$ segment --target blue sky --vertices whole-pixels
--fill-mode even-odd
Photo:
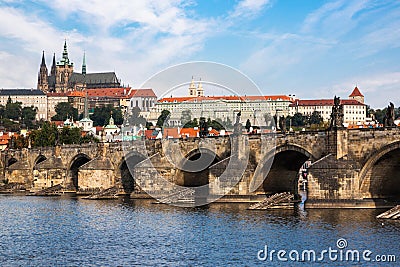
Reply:
[[[264,94],[294,94],[301,99],[332,98],[335,94],[346,98],[357,84],[367,101],[373,107],[385,107],[391,100],[399,107],[400,69],[400,2],[380,0],[287,1],[271,0],[218,0],[196,1],[192,0],[134,1],[70,0],[34,1],[0,0],[0,88],[27,88],[36,87],[42,49],[46,54],[46,60],[49,69],[53,52],[60,59],[64,40],[68,41],[70,59],[75,63],[75,70],[80,71],[83,52],[85,50],[88,72],[103,71],[115,71],[126,85],[138,86],[152,75],[171,65],[189,61],[214,61],[237,68],[254,80]]]

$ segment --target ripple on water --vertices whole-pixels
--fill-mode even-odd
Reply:
[[[204,207],[189,209],[153,204],[149,201],[130,200],[94,201],[61,197],[50,198],[14,196],[0,196],[0,261],[3,266],[218,266],[224,265],[241,266],[250,266],[261,263],[257,261],[256,253],[266,245],[273,249],[325,249],[330,246],[335,247],[337,238],[346,238],[351,248],[358,249],[368,249],[377,253],[398,253],[400,246],[400,223],[392,222],[382,223],[374,218],[378,212],[374,210],[316,210],[298,211],[294,210],[276,211],[248,211],[245,204],[214,204]]]

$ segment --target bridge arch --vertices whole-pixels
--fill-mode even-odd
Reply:
[[[297,195],[298,189],[298,173],[303,164],[308,160],[315,160],[315,157],[308,150],[301,146],[294,144],[283,144],[269,151],[264,157],[261,162],[261,173],[263,181],[258,191],[260,191],[268,195],[271,194],[283,192],[290,192]]]
[[[18,160],[16,158],[12,157],[8,159],[7,162],[7,167],[8,167],[17,162]]]
[[[32,169],[36,169],[37,164],[38,164],[46,160],[47,159],[46,156],[42,155],[44,154],[39,154],[34,161],[34,168]]]
[[[137,164],[146,159],[147,158],[143,155],[137,152],[131,152],[122,157],[122,159],[118,165],[117,172],[118,170],[121,180],[122,188],[126,194],[129,194],[135,191],[136,184],[134,174],[134,168]]]
[[[391,199],[400,201],[400,141],[397,141],[384,146],[370,155],[370,156],[366,161],[359,173],[359,186],[360,192],[363,198],[367,198],[378,199],[376,198]]]
[[[190,187],[197,187],[207,185],[209,184],[209,167],[219,162],[223,159],[214,152],[206,148],[202,148],[200,149],[196,148],[187,153],[179,166],[182,166],[182,170],[179,170],[176,176],[176,184],[181,186]]]
[[[89,156],[83,153],[80,153],[76,155],[71,159],[68,170],[69,174],[70,183],[74,186],[74,188],[78,190],[78,184],[79,186],[78,179],[79,167],[80,167],[90,161],[91,159]]]

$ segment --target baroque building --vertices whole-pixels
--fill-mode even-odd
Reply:
[[[86,57],[84,53],[81,73],[77,72],[74,72],[74,64],[70,60],[68,56],[67,44],[65,40],[61,61],[56,61],[55,53],[53,56],[52,64],[49,76],[45,60],[45,55],[43,51],[38,77],[38,81],[37,88],[45,93],[52,92],[60,93],[70,91],[81,91],[87,88],[116,88],[120,87],[120,81],[114,72],[91,73],[87,73],[86,61]]]
[[[289,106],[295,100],[290,96],[282,95],[232,96],[225,95],[217,96],[210,96],[206,95],[201,80],[197,81],[197,87],[193,77],[188,89],[188,96],[182,97],[167,97],[159,99],[149,111],[148,115],[144,113],[143,116],[150,122],[156,124],[158,117],[164,109],[170,111],[170,116],[168,121],[170,126],[182,126],[182,113],[190,111],[190,115],[192,119],[194,118],[198,119],[202,117],[213,119],[217,119],[221,121],[234,123],[238,112],[241,112],[241,122],[245,123],[248,119],[252,125],[265,126],[267,123],[265,119],[266,114],[281,116],[287,116],[289,113]]]
[[[296,99],[289,107],[289,115],[293,116],[297,113],[301,113],[303,116],[311,116],[315,112],[320,113],[321,117],[325,122],[329,122],[331,118],[332,108],[334,104],[334,99],[316,99],[304,100]],[[344,118],[344,123],[353,125],[358,124],[362,124],[366,122],[367,114],[366,105],[364,102],[364,97],[360,91],[358,87],[355,87],[348,99],[341,99],[339,104],[343,105]]]

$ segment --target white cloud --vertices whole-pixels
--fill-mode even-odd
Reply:
[[[55,44],[49,44],[48,40],[52,40],[61,34],[41,20],[35,17],[27,17],[20,11],[13,8],[5,7],[0,7],[0,36],[9,39],[13,39],[27,51],[39,53],[42,50],[47,48],[54,47]]]
[[[302,26],[301,32],[305,34],[314,34],[318,33],[321,37],[337,38],[349,32],[357,26],[360,19],[356,15],[365,10],[368,7],[370,0],[352,1],[338,0],[340,1],[329,2],[324,5],[307,16]]]
[[[264,39],[265,43],[264,47],[254,52],[243,62],[241,66],[245,72],[251,73],[254,75],[263,76],[266,80],[283,74],[287,69],[300,63],[306,58],[309,60],[319,56],[329,49],[334,43],[322,39],[290,33],[285,33],[280,35],[268,34],[259,37]]]
[[[270,4],[270,0],[243,0],[239,2],[231,13],[230,16],[231,18],[244,17],[250,17],[254,16],[259,13],[267,6]]]
[[[15,47],[7,48],[9,53],[14,53],[15,57],[32,58],[33,53],[37,57],[30,62],[32,73],[36,73],[40,62],[41,51],[46,50],[48,69],[50,64],[49,59],[54,51],[58,59],[62,50],[63,39],[67,38],[70,59],[75,63],[75,70],[79,72],[83,51],[86,50],[87,57],[88,71],[109,71],[116,70],[126,84],[137,85],[155,72],[179,59],[183,59],[202,48],[203,43],[214,23],[212,19],[205,20],[188,18],[185,14],[183,1],[110,1],[106,2],[93,0],[87,1],[52,1],[46,2],[54,11],[66,21],[77,16],[81,24],[88,28],[87,32],[81,32],[77,29],[66,32],[56,27],[56,23],[51,23],[31,12],[9,7],[0,7],[0,38],[7,40],[13,40],[22,47],[19,51]],[[15,86],[22,84],[27,87],[36,86],[36,80],[15,80]],[[126,32],[122,37],[113,34],[113,30],[119,27]],[[2,65],[3,71],[7,72],[7,66]],[[135,27],[129,27],[132,23]]]

